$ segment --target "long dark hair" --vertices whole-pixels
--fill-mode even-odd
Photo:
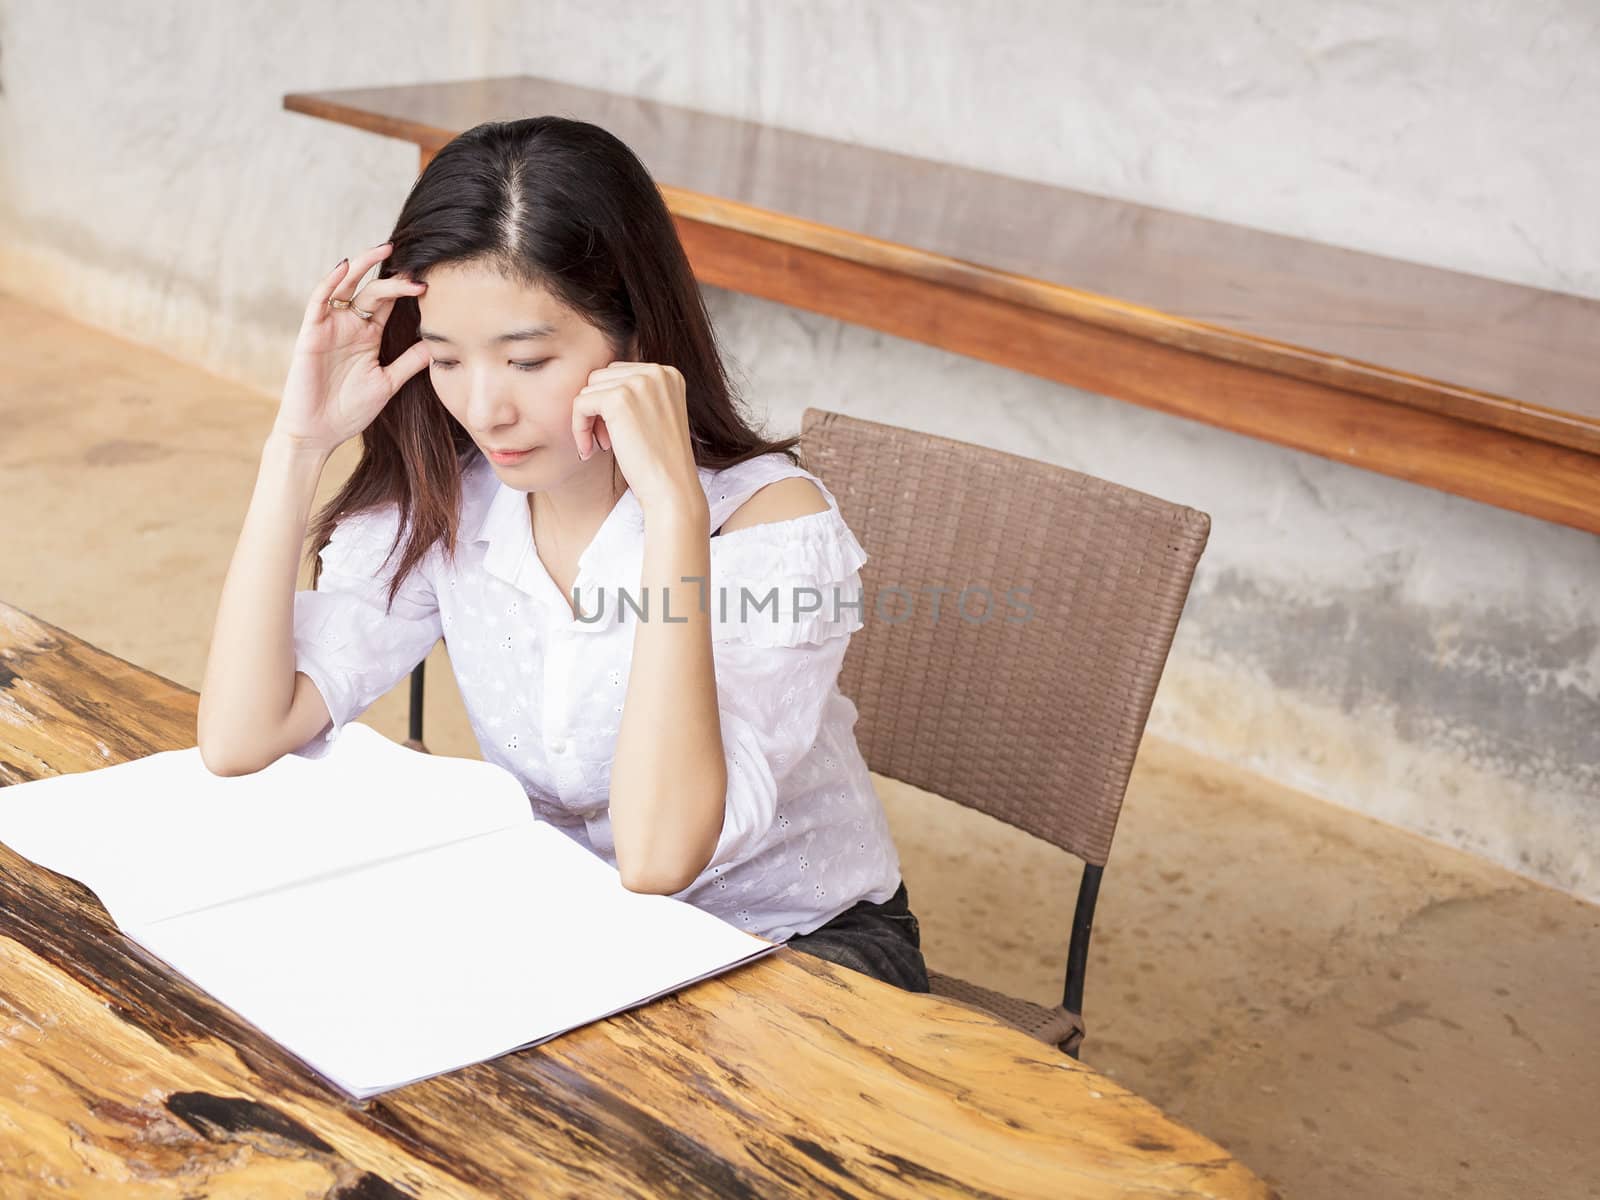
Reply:
[[[593,123],[546,115],[477,125],[446,143],[417,178],[396,221],[378,277],[402,275],[421,281],[439,264],[469,262],[496,270],[520,285],[544,288],[606,335],[616,357],[673,365],[684,375],[690,436],[696,465],[717,470],[766,453],[782,452],[798,466],[797,437],[770,442],[751,427],[724,369],[703,297],[662,196],[643,164],[619,138]],[[345,484],[311,521],[312,557],[321,554],[339,520],[354,512],[397,504],[400,516],[396,545],[405,544],[388,590],[390,605],[403,581],[434,543],[441,541],[452,560],[458,531],[463,471],[480,452],[469,434],[440,402],[425,368],[405,383],[363,433],[361,459]],[[379,361],[388,365],[418,340],[420,317],[415,296],[397,297],[383,331]],[[320,559],[314,559],[312,587],[320,577]]]

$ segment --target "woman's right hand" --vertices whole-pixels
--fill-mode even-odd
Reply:
[[[287,438],[299,446],[329,453],[368,427],[402,385],[432,360],[427,344],[419,340],[385,367],[378,360],[384,324],[397,297],[423,295],[427,284],[398,276],[376,279],[356,293],[355,286],[370,268],[393,250],[387,241],[351,260],[344,260],[315,287],[304,314],[272,433]],[[334,308],[328,299],[354,300],[351,308]],[[356,307],[373,314],[370,320],[357,316]]]

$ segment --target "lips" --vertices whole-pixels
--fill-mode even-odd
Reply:
[[[510,463],[519,461],[538,447],[530,447],[520,450],[502,450],[486,449],[486,453],[493,461],[501,463]]]

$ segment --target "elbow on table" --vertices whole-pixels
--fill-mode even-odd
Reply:
[[[684,841],[682,827],[662,835],[639,829],[618,830],[615,814],[612,829],[616,844],[615,859],[623,887],[634,893],[673,895],[690,887],[709,866],[721,836],[725,810],[725,803],[717,803],[714,822],[701,831],[697,846]],[[667,803],[667,810],[687,813],[693,808],[701,811],[701,820],[710,820],[710,809],[684,803]],[[726,793],[726,774],[719,770],[714,781],[718,798]],[[652,862],[644,851],[647,846],[655,852],[656,860]],[[616,810],[616,795],[613,791],[611,809]]]
[[[676,875],[659,872],[651,872],[637,868],[624,868],[619,863],[619,873],[623,887],[628,891],[643,894],[672,895],[685,889],[698,877],[698,873],[685,877],[681,873]]]
[[[234,777],[256,773],[267,765],[252,758],[234,753],[231,748],[217,745],[213,739],[197,739],[200,756],[205,767],[212,775],[222,777]]]
[[[637,863],[633,858],[618,856],[618,869],[623,887],[629,891],[644,894],[673,895],[688,888],[700,877],[713,855],[715,847],[714,841],[698,858],[698,863],[687,868],[680,864],[674,869],[664,869],[662,864]]]
[[[196,743],[203,765],[213,776],[230,777],[252,774],[264,768],[270,760],[263,759],[259,749],[251,746],[247,740],[235,735],[218,735],[215,727],[208,728],[206,720],[197,721]]]

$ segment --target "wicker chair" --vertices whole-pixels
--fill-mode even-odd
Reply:
[[[983,811],[1085,860],[1068,947],[1063,1004],[1049,1009],[951,976],[929,972],[934,994],[983,1010],[1076,1058],[1085,1031],[1082,1015],[1087,954],[1099,885],[1146,720],[1210,525],[1209,515],[1069,469],[939,436],[809,408],[803,414],[801,449],[806,468],[824,480],[871,559],[863,568],[866,625],[854,634],[838,682],[858,708],[857,741],[871,770]],[[932,619],[933,588],[945,588],[938,619]]]
[[[803,414],[801,450],[807,468],[825,481],[871,559],[863,570],[868,608],[846,656],[839,685],[858,707],[856,735],[870,769],[985,812],[1085,860],[1069,939],[1063,1004],[1049,1009],[951,976],[929,972],[935,994],[983,1010],[1075,1057],[1086,1030],[1081,1014],[1088,948],[1100,881],[1145,723],[1210,525],[1209,515],[1058,466],[933,435],[808,407]],[[423,663],[411,675],[408,745],[422,750]],[[963,614],[961,588],[971,586],[1004,615]],[[940,620],[928,617],[935,588],[956,588],[942,597]],[[1024,587],[1028,614],[1007,592]]]

